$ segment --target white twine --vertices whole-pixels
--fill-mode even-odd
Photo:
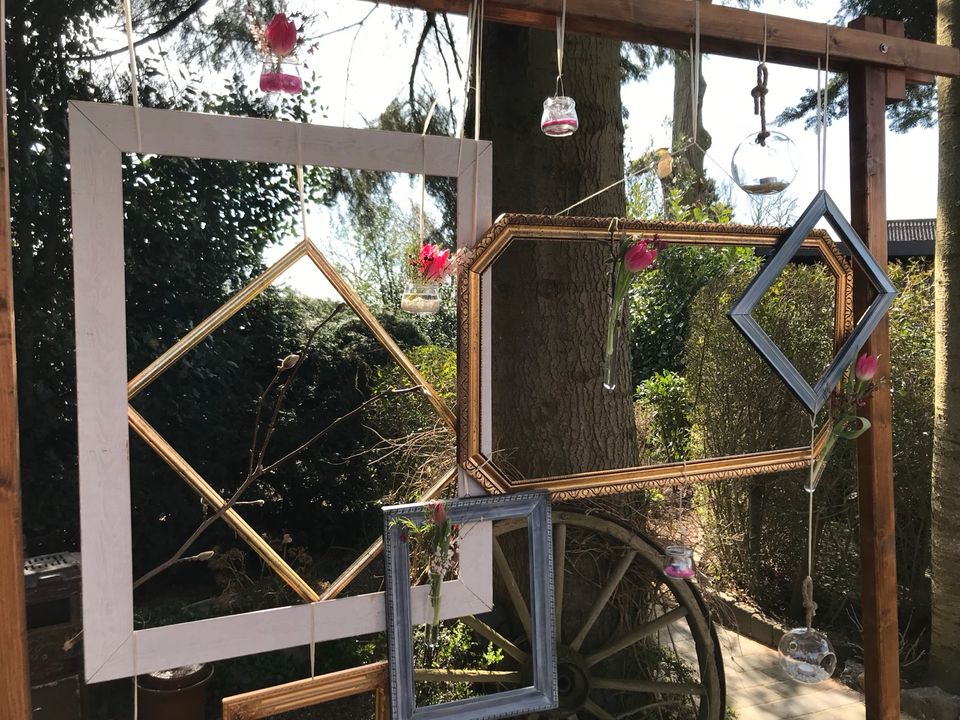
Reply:
[[[130,0],[123,0],[123,8],[128,48],[131,89],[131,102],[133,110],[136,131],[138,152],[142,153],[142,137],[140,113],[140,102],[137,71],[136,55],[133,34]]]
[[[424,243],[425,233],[425,212],[426,190],[426,135],[435,110],[437,106],[437,99],[434,99],[424,122],[421,135],[422,143],[422,170],[420,178],[420,198],[419,221],[419,234],[421,247]]]
[[[296,167],[296,177],[300,208],[303,240],[308,238],[307,229],[307,218],[305,198],[305,186],[302,150],[301,125],[298,125],[296,134],[297,138],[297,145],[298,161]]]
[[[700,86],[701,55],[700,50],[700,34],[701,30],[700,15],[700,4],[699,0],[695,2],[695,33],[691,48],[691,56],[692,78],[691,82],[692,98],[692,141],[695,146],[699,147],[698,142],[698,117]]]
[[[821,64],[819,58],[817,66],[817,92],[816,123],[818,148],[817,152],[818,172],[818,190],[825,190],[827,153],[827,135],[828,121],[827,116],[829,100],[829,80],[830,40],[830,26],[826,25],[826,38],[825,61],[823,69],[823,77],[821,82]]]
[[[566,0],[562,0],[561,16],[557,18],[556,25],[557,57],[557,65],[558,71],[556,85],[556,94],[561,96],[565,94],[563,87],[563,62],[565,34],[566,8]]]

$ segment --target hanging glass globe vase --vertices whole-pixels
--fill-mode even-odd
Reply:
[[[771,131],[764,136],[764,132],[751,134],[739,144],[730,163],[733,177],[741,189],[751,195],[763,195],[779,193],[786,189],[796,177],[799,166],[796,146],[789,137],[779,131]]]
[[[837,658],[829,639],[822,632],[804,627],[789,630],[781,639],[779,644],[780,664],[785,673],[793,680],[808,684],[820,683],[830,678],[837,667]]]

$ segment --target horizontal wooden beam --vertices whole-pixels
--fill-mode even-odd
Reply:
[[[825,56],[829,31],[831,68],[844,71],[850,63],[864,63],[905,72],[907,81],[920,81],[927,75],[960,76],[960,49],[857,29],[840,27],[724,6],[700,4],[701,48],[703,52],[755,60],[766,33],[769,62],[816,68],[817,59]],[[677,49],[687,49],[695,31],[697,3],[688,0],[568,0],[566,26],[568,31]],[[557,0],[485,0],[483,17],[487,20],[549,30],[554,30],[561,3]],[[439,12],[466,14],[471,0],[383,0],[388,4]]]

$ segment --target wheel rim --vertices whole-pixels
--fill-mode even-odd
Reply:
[[[695,717],[699,720],[722,720],[725,712],[725,687],[719,643],[701,594],[695,585],[662,574],[663,550],[657,543],[609,519],[568,509],[553,510],[558,690],[560,705],[556,711],[527,715],[526,719],[623,720],[653,718]],[[512,617],[497,630],[475,617],[462,620],[478,634],[502,650],[509,670],[468,672],[417,670],[418,680],[443,681],[468,679],[472,682],[516,687],[530,682],[530,658],[525,648],[530,647],[530,620],[525,596],[499,540],[524,527],[523,521],[504,521],[495,526],[493,551],[500,607]],[[618,619],[628,583],[649,582],[655,607],[643,609],[644,615],[626,621]],[[670,678],[645,677],[629,670],[648,652],[658,653],[662,665],[672,668]],[[695,678],[677,677],[679,657],[695,665]],[[583,579],[584,547],[592,548],[585,567],[597,566],[596,578]],[[604,546],[616,553],[616,558],[605,557]],[[628,595],[627,604],[633,605],[632,595]],[[663,650],[664,641],[673,646]]]

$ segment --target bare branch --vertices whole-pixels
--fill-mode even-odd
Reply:
[[[427,38],[430,32],[436,26],[436,14],[433,12],[427,12],[426,21],[417,44],[411,70],[409,82],[409,99],[411,118],[413,118],[416,106],[415,99],[415,80],[419,62]]]

